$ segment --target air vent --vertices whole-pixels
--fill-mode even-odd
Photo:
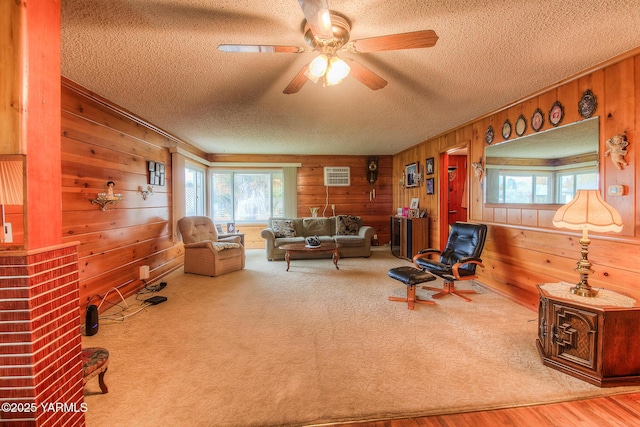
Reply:
[[[350,186],[350,167],[324,167],[324,186]]]

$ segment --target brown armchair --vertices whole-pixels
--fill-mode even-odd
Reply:
[[[245,265],[245,250],[241,243],[241,236],[234,236],[219,239],[214,223],[209,217],[201,216],[182,217],[178,222],[178,227],[181,234],[185,249],[184,262],[184,273],[189,273],[212,276],[216,276],[243,269]]]

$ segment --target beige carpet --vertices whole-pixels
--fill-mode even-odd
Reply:
[[[470,304],[450,295],[433,306],[418,306],[411,312],[405,304],[387,301],[388,294],[405,292],[405,286],[387,277],[387,269],[407,264],[379,248],[370,259],[341,259],[338,272],[328,260],[294,260],[288,273],[284,262],[266,262],[263,250],[248,251],[246,269],[217,278],[211,278],[175,272],[163,279],[169,284],[160,294],[169,297],[166,303],[151,307],[118,323],[102,321],[98,335],[83,338],[83,346],[104,346],[110,350],[110,367],[106,377],[109,393],[101,396],[96,380],[86,386],[87,426],[284,426],[429,415],[559,401],[631,391],[639,388],[601,389],[543,366],[535,349],[537,314],[482,288]]]

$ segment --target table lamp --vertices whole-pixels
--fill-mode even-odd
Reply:
[[[588,246],[590,242],[588,235],[588,230],[599,232],[620,232],[623,226],[620,214],[610,205],[604,201],[598,190],[578,190],[573,200],[560,208],[556,213],[553,219],[553,226],[575,230],[582,230],[582,237],[580,241],[582,258],[577,262],[575,270],[580,274],[580,282],[570,290],[572,294],[587,297],[597,297],[598,291],[591,288],[588,282],[588,276],[592,273],[591,264],[588,259]]]

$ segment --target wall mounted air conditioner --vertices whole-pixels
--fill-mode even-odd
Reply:
[[[350,167],[324,167],[324,186],[350,186]]]

